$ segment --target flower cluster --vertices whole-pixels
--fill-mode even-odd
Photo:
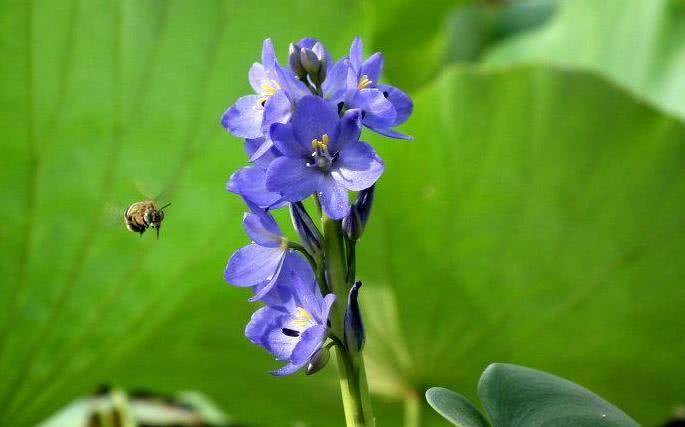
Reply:
[[[246,329],[246,336],[254,343],[263,347],[286,364],[273,374],[288,375],[304,367],[311,373],[319,369],[327,359],[326,339],[343,346],[352,341],[361,346],[363,337],[356,299],[360,284],[349,273],[345,296],[335,291],[325,270],[327,263],[322,234],[301,203],[312,195],[324,218],[335,222],[348,246],[359,238],[369,215],[374,185],[384,171],[384,163],[370,145],[360,140],[363,128],[392,138],[410,139],[393,128],[407,120],[412,111],[412,103],[408,96],[393,86],[378,84],[384,60],[379,52],[364,60],[360,38],[354,39],[348,55],[335,62],[321,43],[311,38],[306,38],[290,46],[288,66],[281,66],[277,60],[271,41],[264,41],[260,63],[253,64],[249,71],[249,81],[255,93],[239,98],[222,116],[222,125],[230,134],[244,139],[249,163],[230,177],[227,190],[243,197],[249,211],[242,222],[251,243],[235,252],[230,259],[225,272],[226,281],[236,286],[252,288],[252,299],[265,305],[255,312]],[[300,243],[286,239],[270,212],[288,206]],[[345,308],[344,323],[348,329],[336,335],[332,330],[329,314],[336,298]],[[359,192],[356,203],[349,202],[350,192]]]

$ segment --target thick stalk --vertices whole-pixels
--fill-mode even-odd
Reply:
[[[363,360],[362,353],[339,346],[336,349],[337,362],[340,380],[341,394],[345,415],[347,427],[374,427],[374,422]],[[348,280],[348,265],[346,248],[340,222],[332,220],[324,215],[322,219],[324,232],[324,255],[327,280],[329,287],[336,296],[336,302],[330,316],[332,333],[342,339],[344,335],[344,318],[348,293],[350,288]]]
[[[405,395],[404,402],[404,427],[420,427],[421,411],[421,401],[419,397],[415,391],[411,390]]]

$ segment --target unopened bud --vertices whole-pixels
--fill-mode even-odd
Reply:
[[[370,188],[360,191],[356,200],[351,207],[349,214],[343,219],[342,224],[343,229],[349,239],[356,242],[362,235],[370,214],[373,202],[375,186],[371,186]]]
[[[326,366],[330,358],[330,353],[328,347],[320,347],[314,354],[308,363],[306,369],[306,375],[311,375],[317,372]]]
[[[301,202],[290,203],[290,212],[293,225],[297,232],[303,246],[312,254],[320,254],[322,250],[322,241],[323,237]]]
[[[358,292],[363,282],[357,281],[352,287],[349,292],[347,309],[346,309],[344,321],[344,334],[345,344],[349,350],[357,352],[362,350],[365,342],[365,333],[358,301]]]
[[[300,61],[301,65],[306,71],[312,83],[319,85],[321,82],[320,78],[321,62],[317,56],[311,49],[301,48],[300,51]]]
[[[303,66],[300,60],[300,56],[301,48],[296,44],[291,43],[289,47],[289,64],[291,69],[299,79],[303,80],[306,79],[307,72]]]

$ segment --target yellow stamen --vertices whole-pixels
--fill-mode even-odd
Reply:
[[[293,325],[303,328],[307,328],[313,322],[313,318],[310,313],[308,313],[305,309],[301,307],[297,307],[294,320],[292,322]]]
[[[258,104],[263,104],[279,90],[281,89],[280,85],[276,81],[272,80],[264,81],[260,86],[263,92],[262,96],[258,100]]]
[[[373,82],[370,80],[369,79],[367,75],[362,75],[359,80],[358,85],[358,90],[360,90],[364,89],[372,84]]]
[[[320,141],[316,139],[312,140],[312,148],[316,150],[316,149],[327,150],[328,148],[329,141],[329,137],[327,134],[323,134]]]
[[[288,247],[289,242],[288,242],[287,238],[283,237],[281,237],[280,248],[282,250],[286,250]]]

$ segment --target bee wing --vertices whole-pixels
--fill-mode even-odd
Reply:
[[[108,228],[125,225],[125,214],[128,208],[128,205],[119,204],[110,202],[105,203],[105,211],[103,221],[104,226]]]
[[[135,186],[137,190],[145,199],[149,200],[153,200],[156,204],[158,208],[161,208],[169,203],[170,198],[173,191],[173,189],[169,186],[161,190],[154,191],[151,187],[155,187],[152,185],[143,183],[139,181],[135,181]]]

